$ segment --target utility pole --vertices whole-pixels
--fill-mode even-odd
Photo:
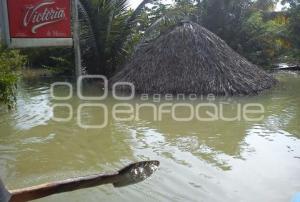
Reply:
[[[1,36],[0,41],[7,45],[8,45],[10,41],[8,35],[9,37],[9,33],[8,28],[9,30],[8,22],[7,5],[7,4],[6,0],[0,0],[0,31]]]
[[[82,75],[81,62],[80,44],[79,35],[80,30],[79,28],[79,24],[78,7],[78,0],[73,0],[73,20],[73,40],[74,44],[75,62],[75,68],[76,78],[77,78]]]
[[[2,1],[0,1],[0,43],[2,43],[4,39],[4,31],[3,33],[4,21],[3,10]]]

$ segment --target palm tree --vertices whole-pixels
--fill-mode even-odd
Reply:
[[[86,58],[86,63],[89,73],[98,73],[110,76],[114,73],[116,67],[122,63],[128,54],[128,50],[126,49],[126,45],[130,40],[132,32],[132,28],[136,25],[138,17],[143,10],[146,4],[151,2],[151,0],[143,0],[138,7],[134,10],[128,8],[127,0],[80,0],[80,6],[84,11],[80,12],[82,19],[88,19],[81,22],[81,30],[83,37],[81,37],[84,42],[90,41],[95,44],[88,44],[88,48],[84,49],[84,54]]]

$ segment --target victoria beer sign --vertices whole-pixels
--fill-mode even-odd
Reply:
[[[71,0],[5,0],[7,5],[7,15],[9,30],[9,35],[12,45],[16,47],[21,46],[27,47],[34,46],[57,46],[70,45],[72,44],[71,27]]]

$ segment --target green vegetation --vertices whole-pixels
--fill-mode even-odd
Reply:
[[[288,62],[290,61],[299,62],[300,58],[299,53],[299,28],[300,24],[299,15],[299,0],[283,1],[281,3],[288,3],[289,9],[279,12],[275,12],[274,9],[279,0],[228,0],[224,1],[216,0],[204,0],[200,1],[186,0],[176,0],[174,5],[166,5],[156,2],[151,9],[146,8],[144,13],[148,17],[142,16],[141,20],[145,21],[141,31],[146,31],[146,36],[154,37],[158,35],[153,33],[153,29],[162,32],[177,21],[185,19],[189,19],[202,25],[219,36],[224,40],[235,50],[255,64],[265,66],[269,66],[277,62]],[[151,33],[147,33],[147,26],[150,31]]]
[[[74,59],[73,52],[72,48],[33,48],[29,49],[23,49],[21,50],[21,54],[26,55],[28,59],[28,67],[30,68],[37,69],[41,69],[48,70],[56,74],[60,74],[71,75],[74,73]]]
[[[0,102],[4,102],[2,103],[8,104],[9,108],[11,108],[14,100],[15,100],[15,93],[16,83],[18,79],[18,69],[19,71],[21,67],[23,67],[26,61],[26,57],[25,57],[18,52],[20,51],[14,50],[8,50],[6,49],[2,46],[0,46]]]
[[[87,65],[89,73],[98,73],[108,75],[112,75],[117,67],[119,65],[123,63],[128,55],[130,47],[132,47],[135,36],[132,35],[138,17],[143,10],[144,6],[150,0],[144,0],[136,10],[130,10],[126,0],[81,0],[84,9],[86,10],[89,21],[81,25],[81,29],[90,29],[82,39],[88,41],[89,38],[94,39],[89,41],[96,43],[89,45],[94,48],[85,56],[91,58]],[[96,55],[97,60],[94,59]],[[86,30],[82,30],[83,33]]]
[[[291,49],[288,53],[288,59],[292,61],[296,59],[299,64],[300,56],[300,11],[300,0],[286,0],[286,2],[288,2],[290,6],[290,9],[288,10],[289,16],[288,31],[291,42],[292,40],[292,45]]]
[[[224,40],[236,51],[252,62],[259,65],[266,67],[278,62],[290,62],[299,63],[300,59],[299,49],[300,45],[299,33],[300,27],[300,17],[299,0],[282,0],[281,3],[287,5],[285,10],[278,12],[273,11],[280,0],[187,0],[175,0],[174,4],[164,4],[159,0],[144,0],[137,9],[133,10],[129,8],[126,0],[81,0],[80,18],[83,64],[89,74],[103,74],[111,77],[124,63],[131,55],[135,46],[142,40],[146,41],[154,38],[168,29],[179,21],[184,20],[190,20],[202,25],[219,36]],[[49,68],[53,67],[55,71],[59,70],[63,73],[68,74],[74,73],[73,69],[73,55],[70,49],[63,48],[49,49],[28,50],[21,52],[28,56],[29,64],[35,67],[44,67]]]

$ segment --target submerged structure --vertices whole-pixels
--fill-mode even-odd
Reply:
[[[144,93],[151,94],[180,94],[178,93],[203,95],[211,93],[218,95],[251,95],[256,94],[262,90],[271,88],[276,82],[274,78],[258,67],[248,61],[233,50],[221,39],[213,33],[198,24],[191,22],[183,22],[148,43],[144,43],[138,46],[132,58],[121,71],[111,78],[110,83],[119,82],[130,82],[134,84],[136,93],[140,94]],[[119,90],[126,91],[125,87]]]

